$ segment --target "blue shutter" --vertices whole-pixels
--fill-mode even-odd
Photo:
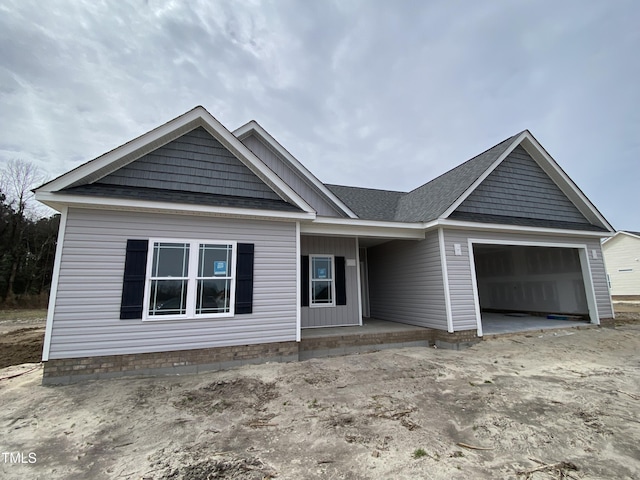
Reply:
[[[146,270],[148,246],[148,240],[135,240],[129,239],[127,241],[121,305],[120,319],[142,319]]]
[[[252,313],[253,283],[254,253],[254,244],[237,243],[237,250],[236,275],[235,305],[235,314],[248,314]]]

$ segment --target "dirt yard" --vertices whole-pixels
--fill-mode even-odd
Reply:
[[[25,364],[0,369],[0,478],[193,480],[225,478],[232,479],[470,479],[639,479],[640,472],[640,323],[623,323],[615,329],[560,330],[490,339],[462,352],[426,348],[413,348],[285,364],[266,364],[201,375],[100,381],[61,387],[42,387],[39,364]]]

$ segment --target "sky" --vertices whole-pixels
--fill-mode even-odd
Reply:
[[[412,0],[241,0],[232,1],[86,0],[0,0],[0,168],[12,158],[35,163],[51,179],[164,123],[200,104],[231,131],[254,118],[324,183],[409,191],[520,131],[528,129],[616,229],[640,230],[640,3],[636,0],[528,0],[442,1]]]

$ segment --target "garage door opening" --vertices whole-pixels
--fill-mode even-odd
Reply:
[[[473,244],[477,294],[482,334],[504,333],[525,330],[566,327],[589,323],[591,319],[590,303],[593,304],[585,249],[561,247],[490,244]]]

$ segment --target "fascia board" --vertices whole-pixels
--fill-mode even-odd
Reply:
[[[472,184],[439,218],[447,218],[467,199],[473,192],[504,160],[516,147],[525,136],[526,132],[522,132],[489,168],[477,179]]]
[[[267,210],[211,206],[192,204],[185,204],[139,200],[72,195],[62,193],[36,192],[35,199],[47,205],[58,209],[62,206],[72,206],[86,208],[131,211],[148,211],[192,215],[228,216],[235,217],[246,217],[283,220],[305,220],[310,221],[315,219],[315,212],[286,212]]]
[[[366,237],[396,239],[406,239],[421,240],[425,238],[425,230],[394,228],[386,228],[351,225],[338,225],[316,224],[312,222],[310,223],[301,223],[301,234],[312,235],[342,236],[357,237]]]
[[[373,237],[395,239],[425,239],[425,231],[436,224],[432,222],[427,224],[421,222],[415,223],[388,222],[351,219],[345,219],[322,217],[318,217],[314,222],[306,222],[301,224],[301,233],[305,234],[324,235],[356,236],[361,237]]]
[[[175,139],[191,130],[200,126],[204,128],[227,148],[255,174],[268,185],[285,200],[290,202],[307,212],[314,212],[313,208],[271,170],[203,107],[199,106],[192,110],[101,156],[84,164],[54,180],[36,189],[36,192],[50,192],[59,191],[83,180],[89,177],[88,183],[92,183],[100,178]],[[97,178],[90,178],[98,172],[102,173]],[[108,169],[110,165],[117,163],[112,170]],[[126,158],[126,163],[118,162]]]
[[[563,192],[564,194],[568,196],[580,211],[586,217],[591,221],[596,221],[609,230],[615,232],[613,227],[598,210],[595,206],[559,165],[545,150],[530,132],[526,131],[523,139],[519,141],[525,149],[545,172],[549,175]]]
[[[262,138],[271,147],[279,154],[288,160],[309,182],[315,186],[346,214],[351,218],[358,218],[356,214],[332,192],[310,171],[299,161],[284,147],[260,125],[253,120],[233,131],[233,134],[240,139],[242,139],[254,132]]]
[[[517,233],[525,233],[544,234],[568,236],[574,236],[599,238],[609,237],[615,235],[611,232],[599,232],[576,230],[570,230],[551,228],[523,226],[483,223],[443,219],[439,219],[437,223],[441,226],[450,228],[489,231],[497,231]]]

